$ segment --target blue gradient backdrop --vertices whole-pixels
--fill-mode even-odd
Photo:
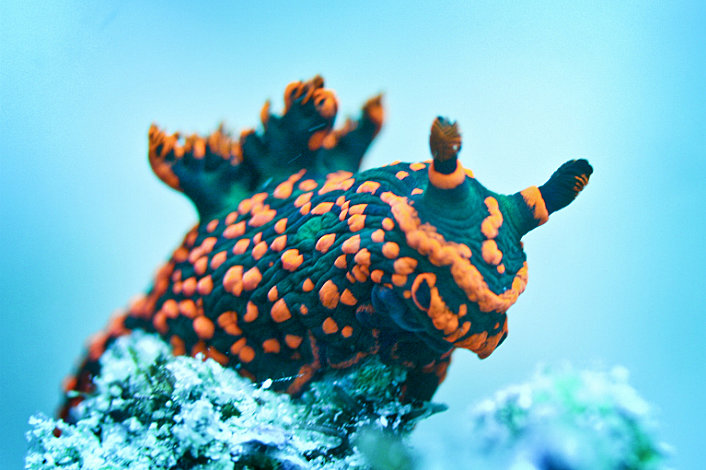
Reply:
[[[675,467],[701,468],[706,396],[704,303],[706,163],[706,7],[704,2],[478,2],[316,2],[221,2],[197,7],[196,2],[81,2],[4,1],[0,6],[0,249],[2,253],[0,333],[0,460],[4,469],[21,467],[28,415],[55,410],[61,378],[70,370],[86,338],[104,325],[109,314],[147,286],[152,274],[196,218],[186,199],[162,185],[151,173],[146,160],[147,128],[153,120],[170,130],[210,132],[222,119],[235,130],[254,125],[266,97],[281,110],[281,93],[287,82],[321,73],[341,99],[343,115],[354,113],[369,95],[384,91],[388,122],[364,165],[370,167],[396,160],[426,160],[429,126],[438,113],[458,120],[464,133],[463,162],[490,188],[509,193],[544,181],[561,162],[581,155],[596,167],[592,181],[577,202],[524,239],[530,266],[529,288],[510,312],[510,336],[501,348],[484,362],[461,350],[436,398],[452,408],[419,427],[415,443],[439,444],[465,406],[506,385],[527,379],[536,363],[569,360],[579,366],[624,364],[631,371],[631,382],[658,410],[662,438],[676,446]]]

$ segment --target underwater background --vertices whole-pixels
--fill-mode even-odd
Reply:
[[[569,158],[588,157],[596,172],[572,210],[553,215],[550,230],[537,230],[524,239],[530,270],[528,289],[509,313],[510,338],[485,361],[459,350],[435,399],[451,408],[421,423],[411,440],[419,452],[432,454],[448,442],[465,409],[503,387],[530,379],[537,363],[558,364],[566,360],[578,367],[625,365],[632,384],[657,410],[661,438],[674,447],[674,468],[700,468],[706,412],[705,302],[706,156],[706,4],[697,1],[654,4],[631,2],[543,2],[532,5],[509,2],[431,2],[418,6],[405,2],[219,2],[198,5],[176,2],[74,2],[6,1],[0,6],[0,225],[2,323],[0,327],[0,458],[3,468],[21,468],[29,415],[41,411],[51,414],[58,404],[60,380],[70,372],[87,336],[105,326],[109,314],[146,288],[155,270],[197,220],[187,200],[158,181],[147,163],[147,129],[154,120],[168,130],[211,132],[222,119],[234,131],[255,125],[264,99],[271,99],[274,111],[282,108],[281,91],[287,83],[321,73],[341,100],[340,117],[354,114],[369,96],[383,91],[387,120],[363,165],[368,168],[395,161],[427,160],[429,124],[439,114],[458,120],[465,141],[460,160],[487,186],[504,193],[544,182],[553,169]]]

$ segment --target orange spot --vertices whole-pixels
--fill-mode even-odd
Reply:
[[[381,283],[384,272],[382,270],[376,269],[371,272],[370,277],[372,281],[376,283]]]
[[[262,232],[258,232],[253,238],[252,240],[254,244],[257,244],[261,242],[262,240]]]
[[[489,216],[484,219],[481,224],[481,231],[489,240],[496,237],[499,229],[503,222],[503,217],[496,199],[492,197],[488,197],[484,200],[489,212]]]
[[[262,279],[262,275],[257,267],[253,267],[244,273],[243,277],[243,281],[242,281],[244,289],[249,291],[254,290]]]
[[[329,309],[335,309],[338,304],[339,300],[339,292],[338,288],[335,283],[331,280],[327,280],[322,286],[319,291],[319,295],[322,305]]]
[[[459,314],[458,312],[459,319],[467,314],[467,305],[465,304],[461,304],[459,308]]]
[[[253,248],[252,253],[252,257],[256,260],[258,260],[264,256],[268,248],[267,243],[268,242],[262,241],[258,243]]]
[[[417,261],[413,258],[409,257],[402,257],[394,261],[394,268],[396,273],[406,275],[411,274],[415,270],[417,265]]]
[[[347,280],[352,284],[353,284],[356,282],[357,282],[355,278],[350,272],[346,272],[345,275]]]
[[[283,253],[281,257],[282,264],[284,269],[288,271],[292,272],[296,271],[298,267],[302,264],[304,259],[297,249],[290,249]]]
[[[190,297],[195,293],[197,284],[196,278],[192,277],[191,277],[182,282],[182,292],[184,296],[189,297]]]
[[[434,186],[441,189],[452,189],[457,187],[464,183],[466,178],[465,172],[461,164],[457,160],[456,164],[456,168],[451,174],[445,174],[437,172],[434,167],[434,164],[430,165],[428,174],[429,182]]]
[[[369,266],[371,261],[371,256],[370,252],[367,248],[363,248],[355,255],[354,260],[357,264],[364,266]]]
[[[275,322],[280,323],[285,321],[291,318],[291,314],[284,300],[285,299],[279,299],[273,306],[271,310],[271,317]]]
[[[362,193],[366,192],[369,193],[374,194],[380,186],[380,182],[370,181],[365,181],[357,188],[356,192],[358,193]]]
[[[313,193],[309,192],[301,194],[295,199],[294,204],[294,206],[298,208],[302,207],[303,206],[311,200]]]
[[[359,282],[365,282],[369,274],[369,270],[367,266],[363,265],[355,265],[351,271],[355,279]]]
[[[485,240],[482,245],[482,256],[485,262],[489,264],[498,265],[501,261],[503,256],[502,252],[498,248],[497,243],[493,240]]]
[[[349,214],[363,214],[368,205],[369,204],[356,204],[349,207]]]
[[[307,215],[309,212],[311,208],[311,202],[307,202],[300,208],[299,212],[303,215]]]
[[[223,264],[227,258],[227,252],[223,251],[222,251],[213,256],[211,260],[210,266],[212,270],[215,270]]]
[[[344,326],[341,330],[341,335],[346,338],[352,337],[353,329],[351,326],[347,325],[348,326]]]
[[[169,299],[164,302],[161,309],[168,317],[172,318],[176,318],[179,313],[177,302],[173,299]]]
[[[351,290],[345,289],[341,295],[340,298],[340,302],[346,305],[352,306],[356,304],[357,304],[357,300],[350,291]]]
[[[194,264],[194,270],[196,274],[201,275],[202,275],[207,271],[208,267],[208,258],[205,256],[203,256],[197,260]]]
[[[278,298],[278,290],[276,285],[275,284],[268,292],[268,300],[271,302],[275,302]]]
[[[314,289],[315,285],[314,284],[309,277],[303,282],[302,289],[305,292],[309,292]]]
[[[411,291],[407,290],[406,289],[403,293],[403,297],[406,299],[408,299],[412,297]]]
[[[233,343],[230,348],[230,352],[235,355],[237,355],[246,344],[247,341],[246,338],[240,338],[240,339]]]
[[[318,150],[321,146],[324,139],[327,136],[328,132],[326,129],[323,129],[313,133],[309,139],[308,146],[309,150],[314,151]]]
[[[233,250],[232,250],[234,254],[239,255],[245,253],[250,243],[250,239],[239,239],[234,246]]]
[[[526,204],[533,212],[534,219],[538,221],[540,226],[548,220],[549,214],[544,200],[539,190],[536,186],[532,186],[520,192]]]
[[[408,176],[409,176],[409,173],[405,171],[398,171],[395,175],[398,179],[402,180]]]
[[[346,269],[347,265],[346,254],[341,254],[343,255],[338,256],[335,261],[334,264],[335,267],[341,269]]]
[[[312,215],[313,214],[318,215],[323,215],[329,212],[332,208],[334,204],[333,202],[322,202],[318,204],[311,210]]]
[[[171,280],[174,282],[181,281],[182,277],[182,271],[179,269],[178,269],[174,271],[171,276]]]
[[[180,263],[184,262],[188,257],[188,253],[189,253],[188,249],[182,246],[183,247],[180,247],[176,250],[175,251],[172,256],[175,262]]]
[[[167,317],[165,313],[160,311],[153,316],[152,321],[154,328],[161,334],[166,334],[169,328],[166,321]],[[89,348],[89,357],[93,360],[97,360],[100,356],[102,354],[103,350],[91,344]]]
[[[198,231],[197,233],[196,228],[193,229],[187,234],[184,241],[184,244],[189,247],[193,246],[198,236]]]
[[[325,254],[334,242],[336,238],[336,234],[332,233],[324,235],[318,239],[315,249]]]
[[[223,282],[224,289],[234,295],[239,296],[242,292],[243,270],[243,266],[234,266],[229,268],[224,277]]]
[[[205,316],[201,315],[193,319],[192,325],[194,330],[199,338],[205,340],[211,339],[213,336],[215,331],[215,327],[212,321]]]
[[[399,254],[400,249],[398,244],[394,242],[385,242],[382,248],[382,252],[385,257],[389,259],[395,259]]]
[[[318,192],[319,196],[335,190],[341,190],[346,191],[350,189],[356,181],[351,178],[349,178],[342,181],[327,181],[321,188]]]
[[[287,224],[287,218],[282,218],[275,223],[274,228],[275,232],[279,234],[281,234],[285,232]]]
[[[325,334],[332,334],[337,332],[338,330],[338,326],[336,322],[333,318],[329,317],[328,317],[323,321],[322,326],[322,328]]]
[[[206,229],[208,233],[212,233],[217,228],[219,221],[218,219],[214,219],[207,224]]]
[[[365,227],[365,221],[366,215],[354,214],[348,219],[349,230],[353,232],[359,231]]]
[[[270,245],[270,247],[273,251],[278,252],[282,251],[286,246],[287,236],[288,235],[281,235],[277,237],[276,237]]]
[[[275,353],[275,354],[280,352],[280,344],[278,340],[274,338],[271,338],[264,341],[263,340],[262,347],[264,352],[269,353]]]
[[[240,354],[238,354],[241,361],[245,363],[249,363],[250,362],[254,359],[255,355],[255,351],[249,346],[245,346],[241,348],[239,353]]]
[[[293,181],[287,180],[278,185],[273,192],[273,196],[278,199],[285,199],[291,196],[293,189]]]
[[[303,340],[304,339],[300,336],[290,334],[286,334],[284,340],[285,342],[288,347],[292,349],[297,349],[301,344]]]
[[[359,250],[360,246],[360,235],[356,234],[344,241],[341,247],[342,251],[347,254],[354,254]]]
[[[210,346],[207,348],[206,355],[207,357],[212,359],[220,364],[224,366],[228,364],[229,360],[227,356],[216,349]]]
[[[277,215],[277,211],[268,207],[270,206],[266,206],[263,210],[259,211],[252,216],[249,221],[248,224],[253,227],[259,227],[268,223],[274,219]]]
[[[316,181],[312,179],[308,179],[299,183],[298,188],[302,191],[312,191],[318,187],[318,185]]]
[[[371,240],[376,243],[380,243],[384,242],[385,234],[385,232],[381,229],[376,229],[371,235]]]
[[[407,281],[407,277],[406,275],[396,274],[392,274],[391,279],[392,277],[392,283],[397,286],[401,287],[405,285]]]
[[[223,313],[217,318],[217,322],[220,327],[227,333],[234,336],[241,335],[242,331],[237,325],[237,316],[236,312],[232,311],[228,311]]]
[[[198,309],[194,301],[190,299],[186,299],[179,302],[178,306],[181,314],[189,318],[195,318],[198,314]]]
[[[172,350],[172,354],[176,356],[185,355],[186,353],[184,341],[178,336],[175,335],[170,338],[170,343]]]
[[[200,247],[204,255],[210,253],[217,242],[217,238],[215,237],[209,237],[205,239],[204,240]]]
[[[245,220],[232,225],[227,226],[223,232],[223,236],[227,238],[237,238],[245,233]]]
[[[258,308],[255,304],[250,301],[248,301],[246,308],[246,312],[244,316],[243,315],[243,320],[246,322],[251,322],[257,319],[258,315]]]
[[[248,213],[255,207],[261,205],[263,201],[267,198],[268,194],[266,193],[259,193],[254,195],[250,198],[242,200],[238,206],[238,211],[242,214]]]
[[[504,265],[502,263],[497,266],[498,273],[502,274],[504,273],[506,269]]]
[[[197,284],[197,290],[200,295],[205,296],[211,293],[213,286],[213,282],[210,275],[199,280]]]
[[[411,190],[411,195],[416,195],[423,194],[423,190],[420,188],[415,188]]]
[[[384,230],[389,231],[393,230],[395,225],[392,219],[388,217],[385,217],[382,222],[382,226]]]
[[[418,162],[410,164],[409,169],[413,171],[417,171],[425,169],[427,166],[425,163]]]
[[[228,214],[225,219],[225,223],[226,225],[230,225],[234,223],[237,219],[239,215],[238,211],[233,211]]]

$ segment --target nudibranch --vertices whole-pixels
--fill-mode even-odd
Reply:
[[[486,190],[458,160],[462,140],[456,123],[440,117],[433,122],[429,143],[433,160],[413,163],[396,163],[358,173],[361,159],[384,122],[380,95],[367,101],[359,119],[334,130],[338,101],[320,77],[288,85],[284,94],[284,113],[273,115],[267,102],[261,112],[262,129],[243,131],[236,141],[221,128],[207,137],[168,135],[153,125],[149,131],[149,161],[156,175],[166,184],[189,197],[198,211],[199,221],[159,271],[149,291],[112,319],[107,329],[90,340],[87,354],[76,375],[67,380],[65,391],[91,392],[93,376],[99,371],[99,358],[111,341],[136,329],[159,333],[171,346],[175,355],[201,353],[259,383],[270,379],[274,389],[297,395],[324,369],[351,367],[367,356],[376,355],[383,363],[400,365],[408,372],[403,394],[408,399],[430,399],[444,377],[455,348],[468,349],[485,359],[507,336],[507,311],[527,286],[527,265],[521,237],[548,220],[549,215],[571,203],[587,183],[593,169],[585,159],[573,160],[562,165],[543,186],[532,186],[509,196]],[[82,393],[69,393],[62,413],[66,418]]]

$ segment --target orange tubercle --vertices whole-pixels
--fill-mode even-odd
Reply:
[[[317,242],[315,247],[315,249],[325,254],[334,242],[336,238],[336,234],[331,233],[322,236]]]
[[[338,288],[334,282],[328,279],[322,286],[319,291],[319,295],[322,305],[329,309],[335,309],[339,302],[339,292]]]
[[[296,271],[298,267],[302,264],[304,259],[297,249],[290,249],[283,253],[281,257],[282,265],[285,270],[292,272]]]
[[[332,334],[337,332],[338,330],[338,326],[336,322],[333,318],[329,317],[328,317],[323,321],[322,326],[322,328],[325,334]]]

